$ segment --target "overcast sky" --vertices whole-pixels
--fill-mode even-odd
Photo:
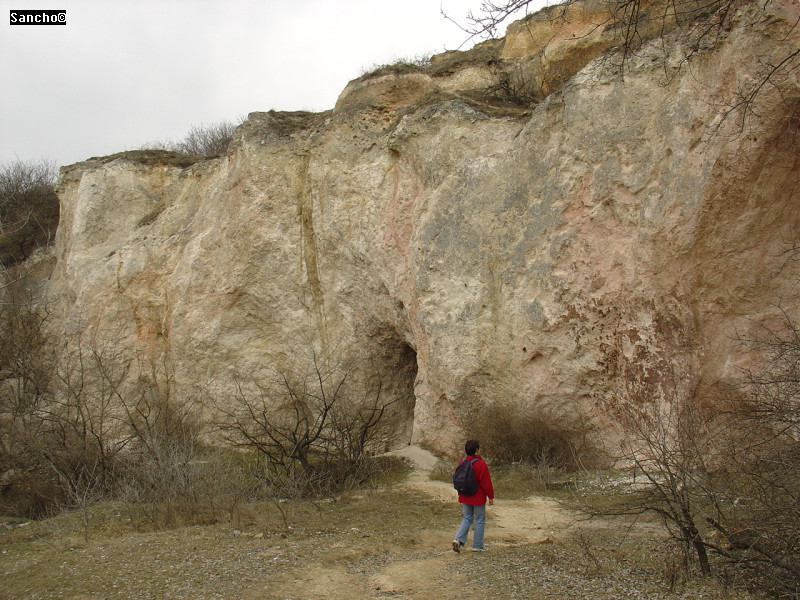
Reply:
[[[482,0],[3,0],[0,45],[0,162],[49,158],[62,165],[141,146],[149,141],[182,138],[193,125],[238,119],[253,111],[282,110],[328,110],[347,83],[374,66],[457,48],[467,40],[466,34],[440,14],[442,10],[463,24],[468,10],[478,11]],[[66,9],[66,26],[11,26],[11,9]]]

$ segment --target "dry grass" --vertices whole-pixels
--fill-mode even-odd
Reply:
[[[166,531],[138,532],[122,504],[97,505],[92,512],[92,533],[88,542],[84,541],[80,516],[75,512],[21,526],[0,525],[0,599],[97,597],[108,598],[233,598],[240,591],[314,558],[322,546],[341,541],[353,546],[370,544],[372,540],[387,538],[397,540],[411,529],[418,527],[443,527],[452,521],[448,507],[437,503],[404,502],[402,511],[386,511],[394,504],[391,490],[371,491],[335,502],[271,501],[248,504],[236,513],[235,518],[214,525],[185,527]]]
[[[752,600],[756,597],[744,591],[731,589],[717,581],[686,578],[681,571],[679,554],[653,531],[630,533],[618,524],[610,524],[600,527],[590,527],[554,543],[502,548],[489,555],[481,555],[479,566],[463,564],[460,568],[468,568],[474,583],[490,591],[485,597],[491,599],[525,598],[532,600],[585,600],[631,600],[635,599],[664,600],[691,598],[703,598],[709,600]]]
[[[747,600],[755,598],[713,582],[686,578],[680,567],[680,558],[659,527],[630,527],[622,521],[581,523],[560,535],[551,543],[503,545],[499,540],[484,554],[450,552],[449,541],[460,516],[457,505],[413,494],[393,481],[384,481],[380,487],[365,489],[329,501],[266,501],[243,504],[218,523],[144,532],[130,518],[128,505],[111,502],[91,507],[89,540],[84,540],[82,515],[74,512],[20,526],[0,525],[0,598],[194,598],[375,598],[397,596],[397,590],[376,588],[376,579],[388,572],[425,573],[402,596],[433,600],[456,585],[469,587],[484,598],[524,598],[557,600],[576,598],[619,599],[644,598],[655,599],[704,598],[716,600]],[[528,479],[511,469],[498,477],[498,489],[523,495]]]

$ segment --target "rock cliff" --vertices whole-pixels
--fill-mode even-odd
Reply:
[[[797,71],[781,74],[780,85],[765,85],[744,111],[729,112],[750,84],[800,45],[798,4],[785,0],[758,7],[747,5],[708,41],[678,30],[658,35],[627,57],[622,75],[613,30],[597,26],[597,6],[576,3],[561,21],[548,11],[511,26],[506,39],[437,57],[427,67],[389,68],[348,84],[333,111],[322,114],[255,112],[238,129],[228,155],[202,160],[155,152],[134,152],[85,161],[62,169],[60,180],[61,218],[49,295],[57,307],[58,325],[69,337],[92,335],[154,362],[168,356],[177,390],[201,383],[223,392],[234,375],[258,378],[316,348],[368,363],[384,377],[386,393],[405,400],[400,439],[451,452],[478,405],[500,401],[539,406],[554,417],[579,414],[611,428],[614,402],[631,382],[646,383],[654,392],[674,377],[704,390],[730,378],[751,358],[736,342],[737,333],[769,316],[775,302],[797,315],[798,300],[789,293],[796,280],[783,252],[800,232],[800,173],[796,140],[797,121],[786,106],[800,98]]]

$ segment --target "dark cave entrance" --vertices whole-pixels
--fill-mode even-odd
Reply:
[[[388,421],[391,425],[391,433],[387,441],[387,450],[406,446],[411,442],[414,425],[414,416],[416,401],[414,390],[417,374],[417,355],[415,350],[406,342],[393,335],[374,338],[380,345],[380,349],[375,353],[378,370],[382,385],[381,395],[384,400],[393,402],[387,411]]]

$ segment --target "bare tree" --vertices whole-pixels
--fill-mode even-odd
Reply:
[[[0,288],[0,480],[5,491],[14,496],[14,491],[28,476],[30,484],[18,503],[22,511],[30,515],[37,513],[46,502],[47,486],[37,486],[31,473],[47,469],[29,450],[30,443],[40,437],[42,425],[38,412],[39,407],[48,401],[52,387],[52,358],[45,329],[49,316],[48,306],[38,300],[23,264],[0,268],[4,283]]]
[[[398,399],[386,399],[383,395],[383,387],[379,377],[361,378],[354,367],[341,364],[332,355],[321,357],[313,352],[308,370],[296,372],[279,371],[273,381],[266,384],[237,382],[235,397],[231,407],[218,403],[217,426],[227,440],[237,447],[254,450],[264,461],[263,477],[272,485],[285,491],[290,488],[294,493],[327,493],[359,476],[361,467],[371,451],[382,447],[389,409]]]
[[[383,394],[383,384],[379,376],[375,376],[371,382],[355,391],[351,390],[346,402],[337,403],[332,411],[329,428],[325,436],[325,445],[326,457],[334,464],[341,462],[344,466],[358,466],[369,451],[380,447],[385,438],[380,435],[380,429],[386,425],[386,418],[390,408],[398,399],[386,400]]]
[[[687,565],[696,564],[703,575],[709,575],[711,571],[704,527],[710,504],[709,499],[709,462],[714,459],[711,442],[715,425],[715,412],[706,410],[701,404],[696,383],[688,389],[681,389],[676,379],[664,398],[651,397],[647,388],[636,381],[628,381],[626,393],[620,398],[618,416],[624,431],[621,459],[633,465],[633,474],[641,476],[639,480],[630,482],[634,491],[616,512],[627,514],[635,514],[650,511],[660,515],[667,530],[673,538],[682,544]]]
[[[121,452],[130,441],[130,435],[118,417],[119,354],[106,348],[88,347],[84,342],[58,356],[53,351],[52,340],[42,336],[41,322],[33,321],[40,329],[12,329],[13,348],[22,358],[15,361],[15,370],[4,380],[0,395],[0,457],[3,474],[25,472],[24,479],[9,477],[9,484],[28,488],[32,495],[40,494],[45,505],[68,505],[73,501],[78,506],[111,491]],[[47,506],[36,507],[33,497],[30,511],[41,510]],[[36,314],[30,307],[16,307]]]
[[[290,375],[280,374],[279,384],[284,387],[276,396],[268,387],[257,384],[246,386],[242,381],[237,381],[234,409],[220,408],[223,418],[217,423],[220,429],[235,446],[254,449],[267,460],[277,477],[293,477],[298,473],[306,473],[312,471],[311,458],[313,449],[320,444],[334,405],[341,400],[342,389],[346,379],[346,373],[335,382],[329,382],[330,375],[319,368],[315,369],[316,382],[308,376],[296,378]]]
[[[54,190],[54,185],[58,170],[54,163],[45,159],[35,162],[25,162],[18,160],[0,166],[0,265],[9,266],[25,259],[38,247],[48,244],[54,237],[58,223],[59,211],[58,200]]]
[[[769,326],[761,323],[754,334],[739,339],[747,350],[757,352],[762,359],[757,366],[744,371],[742,384],[737,390],[737,401],[732,407],[729,418],[738,427],[734,443],[729,445],[717,473],[718,511],[709,522],[728,543],[721,553],[732,563],[755,572],[759,577],[794,597],[800,585],[800,519],[796,506],[800,505],[800,327],[788,311],[778,305],[779,323]]]
[[[587,498],[588,511],[597,514],[639,514],[650,511],[660,516],[670,536],[681,544],[687,564],[706,576],[722,570],[781,596],[794,597],[800,586],[800,479],[800,330],[793,312],[778,305],[775,318],[748,325],[754,333],[740,338],[746,353],[760,357],[759,362],[742,373],[742,380],[702,384],[688,362],[672,351],[656,355],[643,348],[631,360],[618,348],[613,373],[622,389],[608,406],[618,421],[623,438],[619,457],[630,469],[619,485],[623,493],[611,510],[596,498]],[[787,266],[796,258],[796,245],[791,245]]]
[[[106,493],[111,491],[122,451],[130,444],[133,436],[126,425],[121,409],[123,397],[122,384],[128,372],[130,361],[115,342],[103,343],[87,331],[73,345],[65,344],[66,350],[60,353],[55,362],[55,380],[47,401],[40,405],[37,412],[43,423],[43,435],[33,447],[66,485],[67,490],[80,489],[88,485],[97,490],[101,485]]]
[[[27,303],[3,304],[7,321],[2,340],[12,357],[0,381],[0,478],[9,488],[28,489],[30,495],[39,494],[44,506],[23,508],[30,513],[50,506],[79,507],[87,517],[89,503],[123,493],[152,505],[179,500],[180,506],[192,508],[203,494],[204,485],[199,485],[198,440],[200,425],[195,397],[175,396],[168,362],[152,364],[121,350],[112,337],[105,342],[88,330],[69,342],[48,338],[43,331],[45,315]]]

